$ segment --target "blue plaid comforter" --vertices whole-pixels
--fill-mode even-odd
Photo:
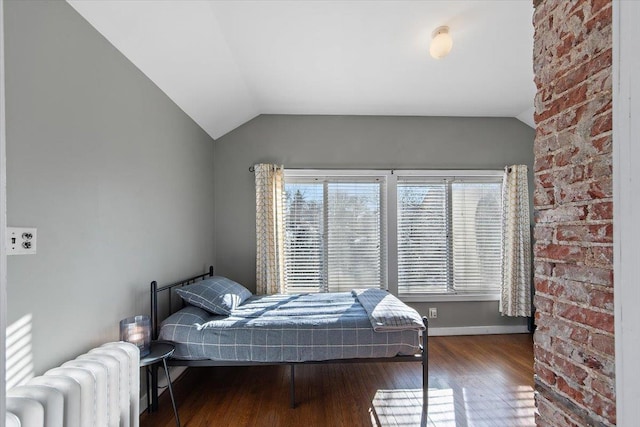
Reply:
[[[375,332],[366,309],[351,292],[311,294],[252,296],[228,316],[213,315],[197,307],[188,306],[170,316],[162,323],[159,339],[173,342],[177,345],[173,358],[188,360],[200,360],[205,359],[225,361],[268,362],[296,362],[356,358],[392,357],[399,354],[416,354],[419,350],[419,341],[417,328]]]

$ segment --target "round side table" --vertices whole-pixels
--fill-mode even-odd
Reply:
[[[177,427],[180,427],[180,421],[178,413],[172,388],[172,385],[167,364],[167,359],[175,352],[175,346],[169,342],[152,341],[150,345],[150,354],[140,358],[140,367],[145,367],[147,383],[147,409],[150,413],[151,408],[150,395],[151,384],[150,377],[151,374],[150,369],[156,364],[162,362],[168,383],[168,388],[169,390]]]

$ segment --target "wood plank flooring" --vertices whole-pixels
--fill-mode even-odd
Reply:
[[[421,372],[420,363],[307,365],[295,367],[297,408],[289,408],[289,367],[283,366],[193,368],[175,382],[175,394],[183,427],[238,426],[329,426],[333,427],[372,426],[469,426],[534,426],[532,338],[529,334],[510,335],[431,337],[429,343],[430,356],[429,373],[429,412],[427,417],[422,415]],[[141,427],[173,427],[175,423],[168,393],[162,393],[159,412],[141,415]]]

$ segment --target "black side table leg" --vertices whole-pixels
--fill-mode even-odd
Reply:
[[[162,358],[163,363],[165,372],[167,378],[169,391],[175,416],[176,422],[176,427],[180,427],[180,421],[177,409],[173,392],[171,379],[169,373],[168,367],[166,362],[166,358]]]
[[[151,412],[156,412],[158,409],[158,368],[157,364],[152,366],[151,367],[151,387],[152,397]]]
[[[151,381],[150,370],[148,366],[143,369],[145,369],[146,381],[146,389],[147,413],[150,413],[152,408],[151,407]]]

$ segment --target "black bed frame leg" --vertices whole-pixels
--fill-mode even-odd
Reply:
[[[426,416],[428,413],[428,398],[429,400],[428,391],[429,380],[428,373],[428,318],[423,316],[423,323],[425,327],[422,336],[422,373],[423,379],[422,383],[423,387],[422,393],[423,397],[423,414]]]
[[[291,363],[290,368],[290,406],[293,410],[294,409],[296,405],[295,400],[295,365]]]

